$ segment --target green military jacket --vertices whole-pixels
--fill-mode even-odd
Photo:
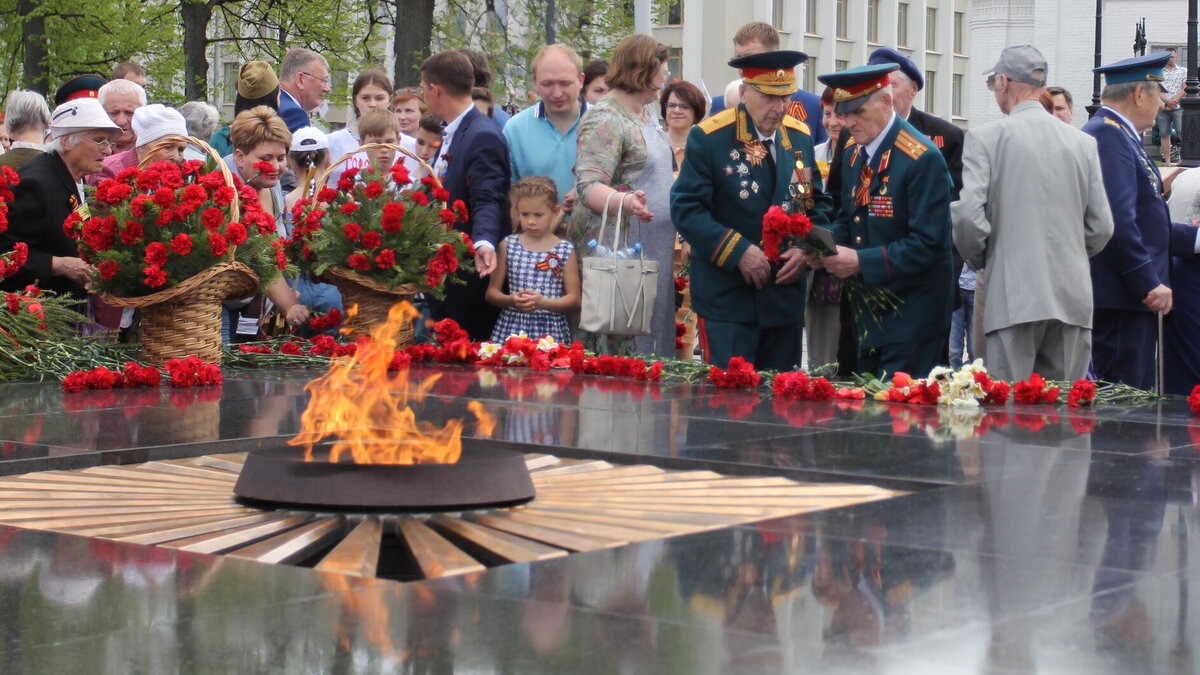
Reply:
[[[824,193],[808,126],[787,115],[773,137],[777,168],[773,179],[769,165],[761,156],[763,145],[743,104],[706,119],[690,131],[683,162],[671,192],[671,216],[675,227],[692,247],[690,272],[692,305],[697,314],[708,319],[746,324],[766,328],[804,322],[805,282],[775,285],[774,273],[761,291],[746,283],[736,265],[750,245],[761,245],[763,216],[771,205],[787,205],[792,182],[811,185],[811,204],[806,211],[815,225],[828,225],[833,200]]]
[[[883,287],[900,298],[899,310],[878,312],[879,321],[875,321],[859,297],[858,302],[864,324],[854,330],[861,337],[859,349],[945,338],[948,333],[956,273],[953,269],[950,205],[952,182],[945,160],[931,141],[898,116],[869,162],[862,146],[849,145],[843,161],[841,207],[832,227],[837,243],[858,250],[863,283]],[[870,166],[870,182],[863,186],[864,168]]]

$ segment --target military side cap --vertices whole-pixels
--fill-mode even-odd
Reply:
[[[896,63],[888,63],[863,66],[829,74],[818,76],[818,80],[832,89],[836,113],[843,114],[852,112],[865,103],[870,96],[890,84],[890,74],[900,68]]]
[[[99,88],[108,82],[105,79],[96,75],[81,75],[64,82],[55,93],[54,100],[56,106],[66,102],[82,98],[97,98]]]
[[[1093,69],[1093,72],[1104,75],[1107,85],[1129,82],[1157,82],[1161,88],[1164,77],[1164,69],[1170,58],[1170,52],[1161,52],[1143,56],[1130,58]]]
[[[796,92],[799,88],[794,68],[808,59],[807,54],[797,51],[779,50],[759,53],[736,58],[728,62],[729,66],[740,70],[743,83],[765,94],[775,96],[791,95]]]
[[[918,85],[918,90],[923,90],[925,82],[921,71],[911,59],[890,48],[883,47],[872,52],[867,61],[868,65],[894,63],[898,65],[901,72]]]
[[[279,80],[270,64],[262,61],[251,61],[242,65],[237,82],[237,92],[243,99],[256,99],[264,97],[272,93],[279,85]]]

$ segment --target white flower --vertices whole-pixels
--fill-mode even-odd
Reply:
[[[545,334],[537,343],[537,349],[544,352],[551,352],[559,347],[559,343],[550,336]]]
[[[490,358],[501,349],[502,345],[498,343],[490,342],[481,342],[477,353],[481,360]]]

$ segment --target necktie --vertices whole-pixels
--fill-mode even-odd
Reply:
[[[773,177],[776,175],[776,163],[771,151],[773,140],[771,139],[762,140],[762,145],[766,151],[765,162]]]

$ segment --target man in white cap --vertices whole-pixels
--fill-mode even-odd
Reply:
[[[83,204],[82,180],[84,176],[101,171],[103,159],[110,154],[121,131],[95,99],[81,98],[59,105],[51,115],[50,133],[53,139],[46,152],[28,161],[19,169],[20,183],[13,188],[14,200],[10,205],[8,229],[0,233],[0,251],[12,250],[18,242],[28,245],[28,261],[16,274],[0,284],[2,290],[17,290],[36,282],[43,288],[82,298],[92,270],[91,266],[78,257],[76,242],[64,234],[62,225],[67,216]]]
[[[179,111],[161,104],[152,104],[135,109],[132,120],[132,129],[136,135],[135,148],[114,154],[105,159],[99,179],[111,178],[116,176],[125,169],[138,166],[144,162],[147,166],[158,161],[182,162],[184,153],[187,147],[187,132],[186,121]]]
[[[1005,380],[1024,380],[1036,371],[1048,379],[1072,381],[1084,377],[1091,359],[1093,299],[1091,285],[1079,281],[1090,277],[1089,258],[1102,250],[1113,233],[1113,218],[1106,196],[1096,140],[1047,113],[1040,103],[1047,76],[1047,62],[1035,47],[1025,45],[1006,47],[987,81],[1005,118],[974,129],[966,138],[963,159],[963,188],[959,200],[952,205],[954,243],[972,269],[988,269],[983,306],[983,328],[986,334],[986,364],[992,376]]]

